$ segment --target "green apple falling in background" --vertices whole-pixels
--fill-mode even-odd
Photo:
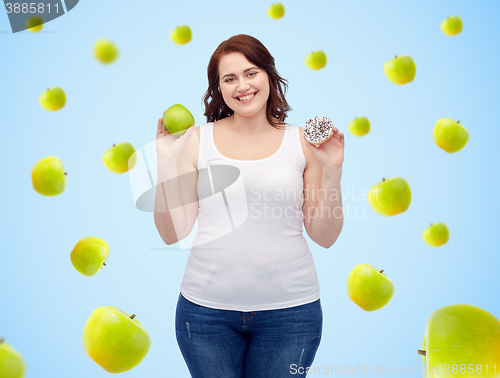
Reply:
[[[436,123],[433,130],[433,139],[437,146],[449,153],[454,153],[462,149],[467,144],[469,137],[469,132],[459,121],[455,121],[450,118],[441,118]]]
[[[410,56],[405,55],[400,57],[396,56],[394,59],[386,61],[384,64],[384,71],[389,80],[395,84],[400,85],[406,84],[412,82],[416,75],[416,66],[413,60]]]
[[[409,185],[405,179],[400,177],[392,177],[387,179],[383,178],[382,181],[372,186],[368,192],[367,197],[370,204],[375,211],[384,216],[392,216],[404,212],[409,208],[411,201],[411,190]]]
[[[308,55],[306,56],[305,61],[306,65],[311,69],[313,70],[317,70],[321,69],[326,66],[327,62],[327,57],[325,53],[321,50],[316,50],[318,51],[313,51]]]
[[[423,231],[422,236],[425,242],[429,245],[433,247],[438,247],[446,243],[449,239],[449,231],[447,227],[444,223],[440,222],[441,223],[432,224]]]
[[[393,283],[383,272],[383,270],[379,270],[370,264],[358,264],[351,272],[348,277],[346,288],[349,298],[361,308],[366,311],[372,311],[377,310],[383,307],[389,302],[393,295],[395,290]]]
[[[121,174],[126,172],[134,168],[136,164],[137,158],[134,147],[129,143],[125,142],[117,145],[113,144],[113,146],[106,150],[103,155],[102,159],[104,164],[106,168],[112,172],[117,174]]]
[[[364,116],[362,117],[358,117],[349,123],[348,127],[352,134],[359,137],[367,134],[370,130],[370,124],[369,120],[365,117]]]
[[[453,17],[449,17],[443,21],[442,20],[441,27],[442,31],[449,36],[454,36],[458,34],[462,31],[463,25],[462,20],[457,16],[451,16]]]
[[[35,33],[43,29],[43,21],[41,17],[39,16],[34,16],[27,19],[25,25],[28,31]]]
[[[180,136],[185,133],[187,129],[195,124],[194,116],[184,106],[179,104],[175,104],[166,110],[163,115],[163,124],[170,135]]]
[[[36,192],[45,196],[55,196],[64,192],[66,185],[66,176],[67,174],[64,170],[62,162],[55,156],[49,156],[38,160],[32,168],[31,173],[32,183],[33,187]]]
[[[11,345],[7,343],[3,337],[0,340],[0,378],[24,378],[26,370],[26,366],[24,361],[20,353],[14,349]]]
[[[56,111],[64,107],[66,102],[66,97],[65,93],[62,88],[58,87],[53,87],[55,88],[50,88],[46,91],[41,94],[39,98],[39,101],[43,108],[49,111]]]
[[[138,365],[146,357],[151,345],[151,340],[148,332],[140,322],[135,318],[135,314],[130,315],[119,308],[114,306],[103,306],[94,310],[86,322],[83,333],[83,346],[86,353],[89,357],[106,371],[110,373],[119,373],[127,371]]]
[[[422,344],[422,349],[417,352],[423,356],[423,365],[424,377],[448,378],[469,377],[479,378],[490,377],[496,378],[500,377],[500,321],[490,313],[478,307],[464,304],[446,306],[435,310],[428,319]]]
[[[187,25],[181,25],[183,26],[178,26],[174,29],[171,31],[170,36],[173,42],[179,45],[183,45],[191,41],[192,37],[192,33],[191,28]]]
[[[111,41],[106,39],[99,39],[94,46],[94,54],[97,60],[104,64],[109,64],[115,61],[119,55],[119,51],[115,44]]]
[[[283,17],[285,13],[285,8],[283,4],[281,3],[275,3],[268,7],[267,12],[268,16],[273,19],[278,19]]]
[[[84,237],[79,240],[71,252],[70,257],[72,264],[77,271],[82,274],[89,277],[93,276],[99,272],[105,264],[106,261],[109,255],[109,247],[106,241],[97,237],[90,236],[88,237]]]

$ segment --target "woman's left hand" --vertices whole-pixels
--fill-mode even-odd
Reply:
[[[337,128],[333,126],[333,135],[325,142],[321,144],[317,147],[310,143],[306,139],[306,143],[308,147],[319,161],[324,169],[330,169],[334,170],[343,168],[342,167],[344,155],[344,137],[343,133],[339,132]]]

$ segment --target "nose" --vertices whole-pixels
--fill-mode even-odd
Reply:
[[[238,91],[242,93],[246,93],[250,87],[250,85],[244,80],[246,79],[240,79],[239,81],[238,88],[237,86]]]

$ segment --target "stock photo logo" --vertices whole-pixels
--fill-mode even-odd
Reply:
[[[135,152],[131,159],[136,161],[134,169],[129,170],[129,178],[135,205],[139,210],[147,212],[165,212],[167,206],[163,203],[155,209],[156,190],[158,185],[168,188],[172,184],[181,187],[198,180],[197,187],[198,195],[191,198],[184,198],[185,205],[199,201],[199,207],[206,205],[217,209],[218,213],[208,226],[210,230],[209,238],[200,237],[195,241],[190,237],[179,240],[179,248],[183,250],[212,241],[233,231],[244,223],[248,216],[247,200],[244,183],[239,168],[229,165],[208,165],[204,168],[200,168],[198,172],[193,171],[163,182],[157,183],[157,164],[156,141],[148,144]],[[172,202],[168,204],[169,209],[182,209],[183,202],[176,203]],[[178,236],[180,230],[175,229]]]
[[[79,0],[67,0],[39,1],[26,3],[24,2],[15,2],[4,0],[6,11],[8,15],[10,25],[13,33],[19,32],[25,30],[29,30],[35,32],[40,30],[44,24],[53,20],[63,15],[73,9],[78,4]]]

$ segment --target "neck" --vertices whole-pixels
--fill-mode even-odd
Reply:
[[[235,131],[239,133],[250,135],[258,134],[269,131],[272,127],[267,119],[265,112],[259,112],[259,113],[249,117],[247,117],[237,113],[233,113],[228,119],[230,127]]]

